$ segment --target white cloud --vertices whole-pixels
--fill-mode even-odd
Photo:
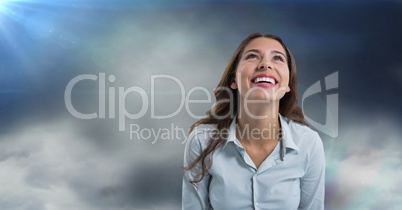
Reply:
[[[117,134],[115,140],[120,149],[114,149],[111,153],[104,152],[104,148],[96,147],[92,139],[80,133],[76,123],[61,120],[59,121],[25,126],[21,125],[19,130],[1,137],[0,147],[5,149],[1,150],[0,175],[0,209],[7,209],[120,209],[133,209],[147,206],[147,202],[155,198],[146,198],[142,202],[134,196],[139,194],[138,182],[147,182],[147,178],[154,176],[147,173],[157,169],[150,169],[151,171],[144,171],[144,165],[150,164],[151,168],[163,159],[166,160],[166,156],[155,156],[147,145],[119,139]],[[161,202],[154,205],[176,205],[168,200],[162,200]],[[150,182],[149,189],[156,189]],[[158,151],[158,146],[152,145],[154,150]],[[142,173],[136,173],[135,170],[142,171]],[[174,171],[179,171],[179,166]],[[120,143],[126,141],[126,145]],[[136,154],[136,150],[141,151]],[[169,151],[164,154],[169,155]]]
[[[384,116],[372,116],[371,121],[365,121],[361,119],[349,121],[347,125],[342,126],[343,134],[337,139],[332,142],[327,148],[327,190],[328,194],[327,201],[330,206],[340,209],[378,209],[379,206],[393,208],[402,205],[402,198],[400,190],[395,188],[400,183],[402,183],[402,156],[400,152],[401,144],[399,140],[402,134],[399,130],[398,122]]]

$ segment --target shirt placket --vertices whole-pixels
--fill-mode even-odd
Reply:
[[[258,176],[257,172],[253,175],[252,180],[252,184],[253,200],[253,206],[255,210],[259,209],[258,195],[257,192],[258,192],[257,177]]]

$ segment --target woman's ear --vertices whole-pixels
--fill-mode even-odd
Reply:
[[[286,92],[290,92],[290,87],[288,85],[286,88]]]
[[[238,87],[236,81],[234,80],[230,86],[232,89],[237,89]]]

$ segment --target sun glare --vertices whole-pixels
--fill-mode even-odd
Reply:
[[[3,11],[6,4],[6,0],[0,0],[0,12],[2,12]]]

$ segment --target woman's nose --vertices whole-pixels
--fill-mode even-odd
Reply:
[[[262,59],[258,67],[259,70],[270,69],[272,69],[272,65],[270,61],[266,59]]]

